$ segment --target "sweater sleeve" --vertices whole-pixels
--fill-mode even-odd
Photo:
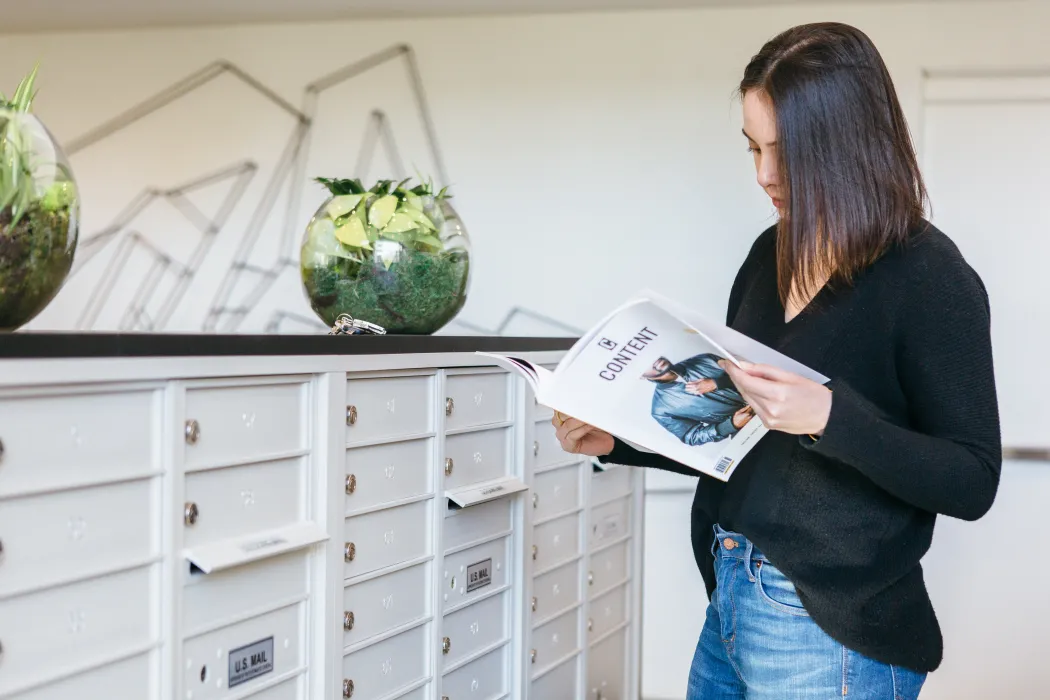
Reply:
[[[614,438],[614,448],[609,454],[598,458],[603,464],[617,464],[631,466],[653,468],[688,476],[697,477],[700,473],[660,454],[639,451],[631,447],[618,438]]]
[[[833,379],[829,385],[833,392],[830,416],[823,435],[815,441],[805,436],[800,440],[810,449],[853,466],[890,494],[921,509],[967,520],[977,520],[990,509],[997,491],[1001,467],[1001,440],[990,336],[990,314],[987,295],[979,278],[958,255],[919,268],[910,283],[898,322],[896,363],[898,380],[908,407],[909,425],[901,426],[890,422],[854,388]]]

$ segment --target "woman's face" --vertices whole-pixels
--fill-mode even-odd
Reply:
[[[778,211],[783,212],[786,203],[782,198],[786,193],[780,191],[777,169],[776,144],[776,121],[772,103],[764,91],[754,89],[746,92],[743,99],[743,132],[748,141],[749,151],[753,154],[758,183],[771,199]]]

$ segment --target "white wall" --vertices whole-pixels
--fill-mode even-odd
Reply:
[[[39,112],[60,139],[71,144],[99,125],[218,59],[228,60],[301,109],[305,85],[331,71],[394,44],[408,43],[415,51],[457,204],[475,242],[474,288],[461,319],[481,327],[495,327],[516,304],[580,328],[643,283],[721,317],[732,276],[755,235],[771,221],[771,211],[755,184],[731,93],[749,56],[771,35],[795,23],[832,18],[867,30],[885,54],[912,126],[921,123],[924,70],[1050,67],[1050,6],[1039,1],[976,3],[836,5],[510,18],[485,18],[0,37],[0,84],[7,93],[36,59],[41,61]],[[167,329],[199,329],[295,122],[227,74],[112,138],[78,152],[71,158],[85,196],[83,235],[103,230],[143,187],[165,188],[249,160],[258,168]],[[706,601],[688,549],[688,480],[654,477],[647,519],[644,690],[650,698],[679,698]],[[433,173],[435,169],[402,66],[394,61],[323,95],[311,139],[306,175],[350,175],[371,109],[387,111],[405,163]],[[968,629],[965,608],[953,606],[946,668],[923,698],[967,699],[968,677],[993,673],[964,639],[990,628]],[[80,314],[106,263],[105,251],[86,265],[32,328],[70,327]],[[196,237],[168,202],[160,202],[134,224],[141,233],[176,258],[188,256]],[[294,270],[288,270],[237,330],[260,330],[281,310],[309,316]],[[266,265],[278,257],[285,198],[282,194],[249,259]],[[138,279],[128,270],[94,327],[116,328]],[[299,181],[305,199],[290,218],[295,240],[322,192]],[[1043,500],[1040,493],[1011,490],[1011,508],[1030,508]],[[638,260],[660,261],[659,277],[640,277]],[[510,332],[553,333],[555,326],[523,322]],[[974,531],[969,527],[946,528],[960,547]],[[218,206],[216,191],[197,193],[203,208]],[[1003,644],[1045,644],[1045,638],[999,640]],[[310,326],[290,322],[281,329],[303,331]],[[1015,614],[1050,616],[1038,607]],[[371,176],[386,174],[380,158]]]

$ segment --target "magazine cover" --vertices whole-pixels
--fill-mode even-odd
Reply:
[[[778,366],[823,383],[828,379],[781,354],[725,326],[716,325],[666,299],[650,292],[641,294],[608,316],[576,343],[552,374],[521,359],[495,357],[521,374],[532,384],[540,403],[606,431],[639,448],[655,452],[721,480],[728,480],[741,460],[767,430],[736,389],[719,360],[738,363],[741,359]]]

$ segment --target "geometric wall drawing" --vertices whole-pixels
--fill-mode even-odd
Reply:
[[[398,44],[323,75],[305,85],[301,107],[296,107],[241,68],[227,61],[215,61],[65,145],[71,160],[97,151],[127,132],[145,129],[142,122],[200,95],[222,79],[262,99],[261,111],[277,109],[289,124],[281,152],[264,177],[255,153],[216,171],[202,173],[177,186],[164,188],[149,182],[139,183],[140,191],[108,225],[82,236],[71,282],[87,267],[96,267],[75,327],[86,330],[95,328],[105,310],[106,323],[122,330],[164,331],[221,237],[227,244],[229,258],[215,274],[219,279],[198,327],[203,331],[236,332],[283,275],[285,291],[298,287],[298,240],[310,211],[301,211],[304,190],[311,185],[310,160],[331,147],[333,138],[343,141],[360,138],[353,163],[340,161],[338,174],[366,179],[379,158],[386,159],[384,177],[401,178],[417,174],[404,161],[388,112],[374,104],[360,104],[369,91],[353,92],[353,81],[388,64],[400,64],[407,82],[410,106],[423,132],[429,174],[440,188],[449,182],[413,49]],[[264,330],[274,333],[291,326],[314,333],[322,325],[310,316],[300,291],[291,303],[287,291],[272,304]],[[364,132],[349,136],[344,129],[328,128],[324,143],[310,145],[318,124],[337,124],[346,118],[347,104],[359,115],[366,115]],[[235,230],[229,215],[242,203],[251,208]],[[326,96],[346,88],[342,103],[325,104]],[[251,182],[257,175],[265,178],[256,185]],[[194,304],[203,295],[195,289]]]

